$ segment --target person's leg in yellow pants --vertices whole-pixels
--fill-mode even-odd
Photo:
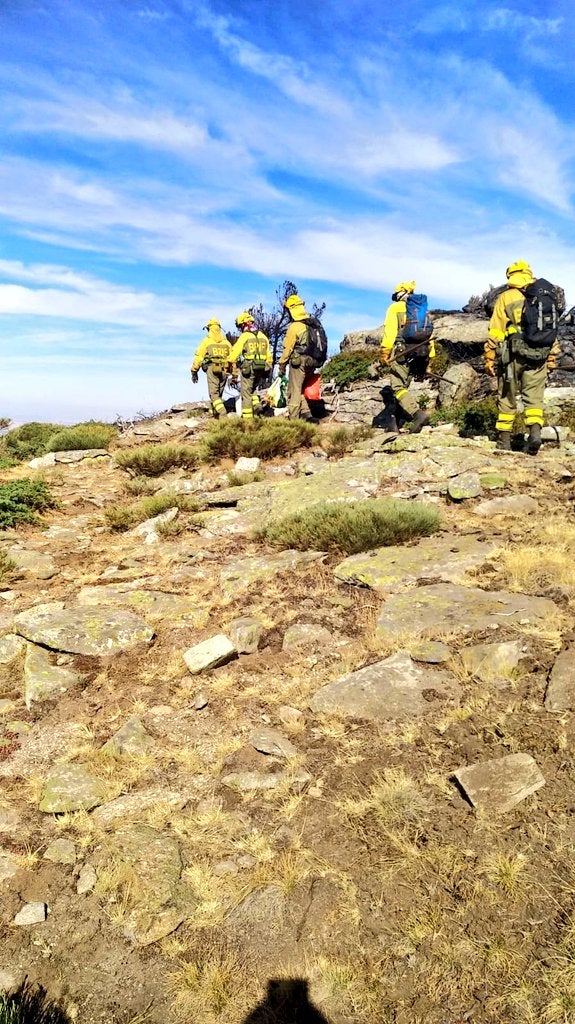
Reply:
[[[312,419],[312,414],[307,401],[303,395],[303,389],[307,372],[311,368],[308,364],[307,357],[302,356],[300,364],[295,366],[290,362],[287,393],[288,413],[289,419]]]
[[[525,424],[529,431],[529,435],[527,443],[527,452],[533,455],[537,454],[541,445],[541,430],[544,421],[543,416],[544,390],[547,377],[547,367],[545,362],[541,364],[523,364],[521,379],[521,393],[524,406]]]
[[[253,371],[247,367],[243,366],[241,372],[240,385],[241,391],[242,419],[248,420],[252,420],[254,415],[253,398],[253,394],[255,379]]]
[[[211,402],[213,415],[216,419],[221,415],[226,415],[226,410],[223,402],[222,397],[226,382],[226,374],[222,371],[215,370],[211,365],[207,366],[206,373],[209,397]]]

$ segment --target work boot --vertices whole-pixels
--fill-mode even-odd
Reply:
[[[526,450],[529,455],[537,455],[541,445],[541,426],[538,424],[534,424],[530,426]]]
[[[496,450],[505,451],[511,451],[511,431],[500,431],[498,435],[496,446]]]
[[[420,432],[424,426],[426,426],[429,422],[430,416],[424,410],[420,409],[414,414],[409,427],[408,430],[410,434],[415,434]]]

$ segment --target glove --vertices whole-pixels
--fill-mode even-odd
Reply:
[[[393,349],[386,349],[382,348],[380,354],[380,363],[384,366],[388,366],[392,361]]]
[[[551,352],[547,358],[546,363],[547,371],[551,372],[555,370],[557,365],[557,357],[555,352]]]
[[[495,351],[490,350],[484,353],[484,368],[487,375],[491,377],[496,377],[495,364]]]
[[[232,375],[230,378],[230,385],[233,387],[238,387],[239,383],[239,379],[237,375]]]
[[[286,364],[279,364],[278,369],[279,375],[282,376],[286,376]]]
[[[192,383],[197,384],[199,380],[198,373],[199,372],[191,370],[191,375]]]

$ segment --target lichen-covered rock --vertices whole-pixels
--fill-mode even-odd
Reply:
[[[47,651],[33,644],[27,644],[24,666],[24,693],[26,706],[30,708],[33,703],[55,698],[75,686],[80,685],[83,675],[71,669],[53,664]]]
[[[57,574],[58,569],[52,556],[45,552],[33,549],[29,549],[18,546],[14,546],[8,549],[8,556],[20,571],[38,579],[46,580],[51,578]]]
[[[516,516],[527,515],[538,510],[539,504],[537,500],[529,495],[514,494],[484,501],[475,506],[472,511],[474,515],[492,517],[498,515],[505,515]]]
[[[460,655],[464,665],[476,678],[486,682],[501,679],[508,679],[523,656],[523,646],[520,640],[497,643],[485,643],[462,648]]]
[[[290,550],[285,550],[272,555],[264,555],[244,556],[236,559],[224,566],[221,572],[222,587],[226,593],[232,593],[239,589],[244,589],[261,579],[280,572],[306,567],[317,561],[325,558],[325,553],[317,552]]]
[[[86,767],[80,764],[62,764],[54,767],[50,772],[44,784],[39,809],[46,813],[62,813],[80,810],[89,810],[105,801],[107,794],[107,789],[104,783],[90,774]]]
[[[131,716],[126,722],[102,747],[102,751],[114,755],[126,755],[136,756],[144,754],[151,750],[154,746],[154,740],[147,731],[138,716]]]
[[[376,634],[379,638],[390,639],[408,632],[411,636],[433,639],[435,635],[450,632],[460,636],[468,636],[481,631],[507,625],[511,622],[516,626],[555,622],[559,613],[556,605],[548,599],[501,591],[488,591],[454,584],[440,583],[419,587],[415,590],[393,595],[385,603],[377,621]]]
[[[65,609],[39,613],[35,608],[15,616],[15,632],[33,642],[58,651],[97,656],[113,655],[152,642],[154,631],[133,613],[114,608],[82,608],[78,609]]]
[[[250,654],[255,653],[258,649],[261,636],[263,632],[263,625],[259,620],[251,616],[242,616],[232,621],[229,628],[229,633],[230,639],[239,654]]]
[[[289,758],[297,755],[297,750],[290,740],[278,731],[267,727],[259,727],[253,731],[250,737],[250,743],[257,750],[266,754],[278,757]]]
[[[26,646],[25,641],[19,636],[15,634],[7,634],[0,638],[0,697],[20,696],[22,687],[23,669]]]
[[[547,711],[552,712],[564,713],[575,709],[575,681],[574,660],[575,650],[571,647],[561,652],[555,661],[551,672],[545,698],[545,707]]]
[[[63,838],[55,840],[48,845],[43,855],[43,859],[56,863],[68,865],[74,865],[76,861],[76,851],[74,843],[70,840]]]
[[[204,608],[199,607],[197,602],[184,595],[154,590],[148,590],[129,582],[119,582],[81,588],[77,595],[77,603],[83,607],[124,607],[139,613],[149,621],[154,621],[167,618],[173,621],[185,621],[201,629],[207,621],[207,614]]]
[[[281,648],[285,651],[294,650],[316,652],[320,652],[333,644],[333,635],[324,627],[315,623],[305,623],[297,622],[286,628]]]
[[[495,549],[494,545],[473,535],[443,535],[426,538],[411,546],[389,546],[350,556],[334,568],[334,573],[337,579],[344,582],[368,587],[382,593],[392,593],[414,587],[420,579],[438,579],[459,584],[465,578],[467,571],[482,564]]]
[[[476,472],[467,472],[450,479],[447,486],[447,492],[452,501],[462,501],[477,497],[482,494],[482,489],[480,481],[480,475]]]

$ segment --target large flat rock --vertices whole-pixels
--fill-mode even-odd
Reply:
[[[458,768],[453,774],[459,785],[472,805],[482,810],[498,814],[507,812],[527,797],[534,793],[545,784],[545,780],[533,758],[525,753],[517,753],[500,758]]]
[[[321,688],[310,701],[310,709],[317,713],[334,713],[377,721],[398,721],[420,717],[430,705],[424,696],[425,691],[432,690],[445,698],[457,696],[458,688],[455,679],[446,673],[421,666],[412,660],[407,652],[398,652],[390,657],[345,676]]]
[[[222,589],[227,593],[232,593],[238,589],[242,589],[261,579],[286,571],[305,568],[317,561],[325,558],[325,552],[301,551],[288,549],[272,555],[263,555],[246,556],[235,559],[223,567],[221,571]]]
[[[26,705],[29,709],[32,703],[56,698],[71,688],[80,684],[82,680],[81,674],[69,668],[52,664],[49,653],[45,649],[28,643],[25,657],[24,668],[24,693]]]
[[[560,611],[553,602],[547,599],[502,591],[489,591],[448,583],[440,583],[420,587],[416,590],[394,595],[387,600],[379,616],[376,627],[376,636],[388,640],[406,634],[412,638],[423,637],[432,639],[447,633],[453,633],[463,637],[509,625],[534,625],[556,621]]]
[[[57,651],[96,656],[113,655],[151,642],[155,633],[144,621],[131,612],[109,607],[52,610],[48,609],[32,609],[15,616],[14,632],[33,642]]]
[[[76,598],[78,604],[83,607],[124,607],[138,612],[151,621],[166,618],[185,621],[200,628],[204,626],[207,620],[207,614],[203,608],[198,607],[197,602],[186,596],[161,591],[144,589],[140,586],[134,586],[129,581],[82,587]]]
[[[557,658],[552,668],[545,697],[545,707],[547,711],[552,712],[564,713],[575,709],[575,668],[574,664],[575,648],[571,647],[561,652]]]
[[[351,556],[335,567],[334,574],[340,581],[367,587],[382,593],[393,593],[415,586],[420,579],[439,579],[446,582],[459,583],[463,581],[468,570],[482,564],[495,549],[494,545],[473,535],[455,536],[448,535],[425,538],[414,546],[394,546],[379,548],[373,551]]]

